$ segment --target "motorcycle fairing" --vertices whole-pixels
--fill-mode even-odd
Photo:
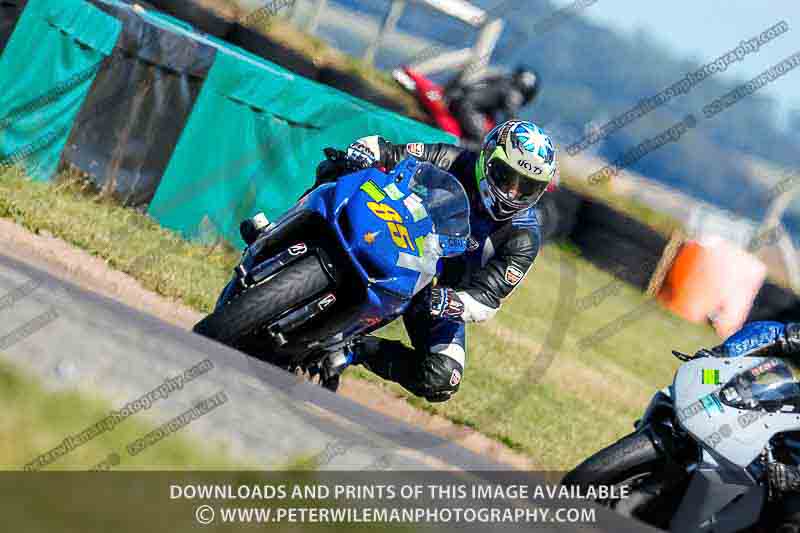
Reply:
[[[402,162],[390,173],[368,169],[342,177],[335,183],[323,184],[310,192],[274,222],[270,228],[245,252],[248,270],[264,256],[275,253],[276,243],[288,243],[286,235],[301,236],[306,241],[304,227],[330,226],[329,237],[310,234],[307,240],[324,249],[337,248],[337,253],[331,256],[346,257],[350,273],[365,290],[366,296],[355,308],[351,306],[336,319],[338,336],[314,341],[307,346],[325,350],[358,335],[367,333],[397,318],[404,312],[413,296],[433,279],[441,256],[463,253],[469,231],[469,207],[466,193],[456,179],[449,175],[437,176],[445,189],[451,188],[451,199],[463,197],[463,214],[455,210],[451,228],[434,205],[432,214],[427,212],[420,198],[428,192],[420,189],[425,181],[417,172],[444,172],[410,157]],[[441,228],[434,228],[434,217],[439,223]],[[452,235],[444,236],[439,234],[449,230]]]
[[[738,409],[719,397],[736,377],[763,368],[768,360],[763,357],[741,357],[733,359],[705,357],[687,362],[679,368],[668,394],[673,400],[679,425],[691,434],[702,447],[702,458],[693,473],[689,487],[671,523],[670,531],[679,532],[735,532],[756,523],[765,503],[767,489],[765,485],[756,483],[748,468],[758,458],[765,446],[776,434],[798,429],[798,414],[778,411],[768,412],[762,409]],[[714,397],[720,402],[703,402],[707,397]]]
[[[763,357],[716,358],[706,357],[687,362],[677,370],[673,387],[675,407],[680,425],[708,450],[743,469],[752,463],[760,454],[764,446],[775,434],[797,429],[800,422],[797,413],[777,412],[736,408],[721,402],[714,402],[714,407],[706,407],[704,399],[710,396],[718,397],[725,385],[738,374],[753,369],[766,361]],[[705,371],[719,371],[719,384],[705,383],[703,378]]]
[[[689,485],[678,509],[670,523],[670,531],[685,533],[733,533],[754,524],[758,519],[766,497],[764,488],[754,484],[741,484],[728,481],[719,469],[699,468],[694,471]]]

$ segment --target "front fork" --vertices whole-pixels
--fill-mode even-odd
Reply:
[[[673,401],[668,387],[657,392],[652,399],[641,419],[636,421],[634,426],[636,430],[647,434],[658,451],[667,458],[668,468],[679,468],[684,471],[690,465],[699,460],[699,449],[696,443],[683,432],[677,424]]]

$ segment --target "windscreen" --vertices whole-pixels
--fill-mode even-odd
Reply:
[[[439,236],[439,240],[444,256],[456,255],[464,252],[466,245],[466,240],[470,233],[469,216],[469,202],[464,188],[452,175],[439,169],[428,163],[421,163],[410,179],[408,185],[408,189],[420,197],[433,223],[433,232]]]
[[[787,406],[800,407],[800,385],[797,380],[800,375],[800,369],[797,364],[787,359],[770,358],[766,360],[761,364],[737,375],[722,389],[720,396],[722,402],[736,408],[743,409],[758,409],[777,410]]]

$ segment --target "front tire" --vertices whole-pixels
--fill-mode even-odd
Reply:
[[[596,486],[630,486],[629,497],[624,499],[597,501],[602,505],[610,508],[625,516],[637,519],[659,528],[666,530],[686,487],[682,480],[674,480],[674,472],[666,473],[666,459],[656,448],[648,434],[637,432],[624,437],[614,444],[596,453],[567,474],[562,481],[562,485],[580,487],[582,492]]]
[[[254,342],[264,344],[263,331],[270,321],[285,311],[309,300],[322,292],[332,284],[317,255],[312,255],[290,265],[262,283],[239,293],[194,326],[193,332],[213,339],[235,348],[242,348]]]

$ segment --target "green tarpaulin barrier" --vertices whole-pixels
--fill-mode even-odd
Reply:
[[[312,182],[316,166],[323,156],[322,149],[327,146],[344,147],[356,138],[377,133],[394,142],[454,142],[454,138],[448,134],[306,79],[227,44],[220,50],[148,212],[163,225],[180,231],[189,238],[215,238],[219,236],[232,243],[243,244],[238,234],[239,221],[262,210],[272,219],[284,212]]]
[[[28,174],[36,179],[47,180],[55,174],[61,153],[74,120],[105,57],[111,54],[121,29],[121,22],[82,0],[30,0],[18,21],[0,59],[0,166],[22,165]]]
[[[101,68],[134,78],[130,72],[108,66],[131,62],[121,57],[107,58],[112,52],[123,54],[119,40],[141,53],[141,60],[157,63],[161,78],[173,78],[185,70],[206,79],[191,107],[184,127],[170,137],[164,129],[153,129],[146,138],[137,137],[125,128],[104,132],[133,145],[125,147],[124,154],[145,153],[143,147],[132,144],[146,142],[162,148],[158,153],[171,154],[162,175],[149,180],[148,197],[157,186],[147,211],[164,226],[182,232],[187,238],[220,238],[241,246],[238,230],[239,221],[262,210],[272,219],[282,214],[311,183],[324,146],[344,147],[356,138],[377,133],[394,142],[455,142],[450,135],[305,78],[221,40],[200,33],[181,21],[151,10],[126,11],[124,19],[130,27],[121,36],[122,22],[104,10],[130,9],[115,2],[94,6],[83,0],[30,0],[22,13],[0,60],[0,165],[21,164],[29,175],[41,180],[49,179],[56,171],[65,144],[86,101],[95,101],[82,112],[94,109],[104,113],[124,112],[125,106],[116,107],[116,92],[107,98],[95,80]],[[91,153],[106,145],[84,135],[71,140],[70,152]],[[201,68],[199,49],[217,48],[212,67]],[[158,90],[158,84],[135,83],[130,99]],[[138,25],[154,26],[146,43],[129,42],[141,38],[131,27]],[[155,111],[162,117],[177,117],[177,109],[165,106]],[[166,31],[180,36],[170,48],[170,39],[161,39]],[[94,159],[107,159],[114,154],[96,153]],[[183,88],[182,81],[169,87]],[[85,98],[91,89],[93,100]]]

